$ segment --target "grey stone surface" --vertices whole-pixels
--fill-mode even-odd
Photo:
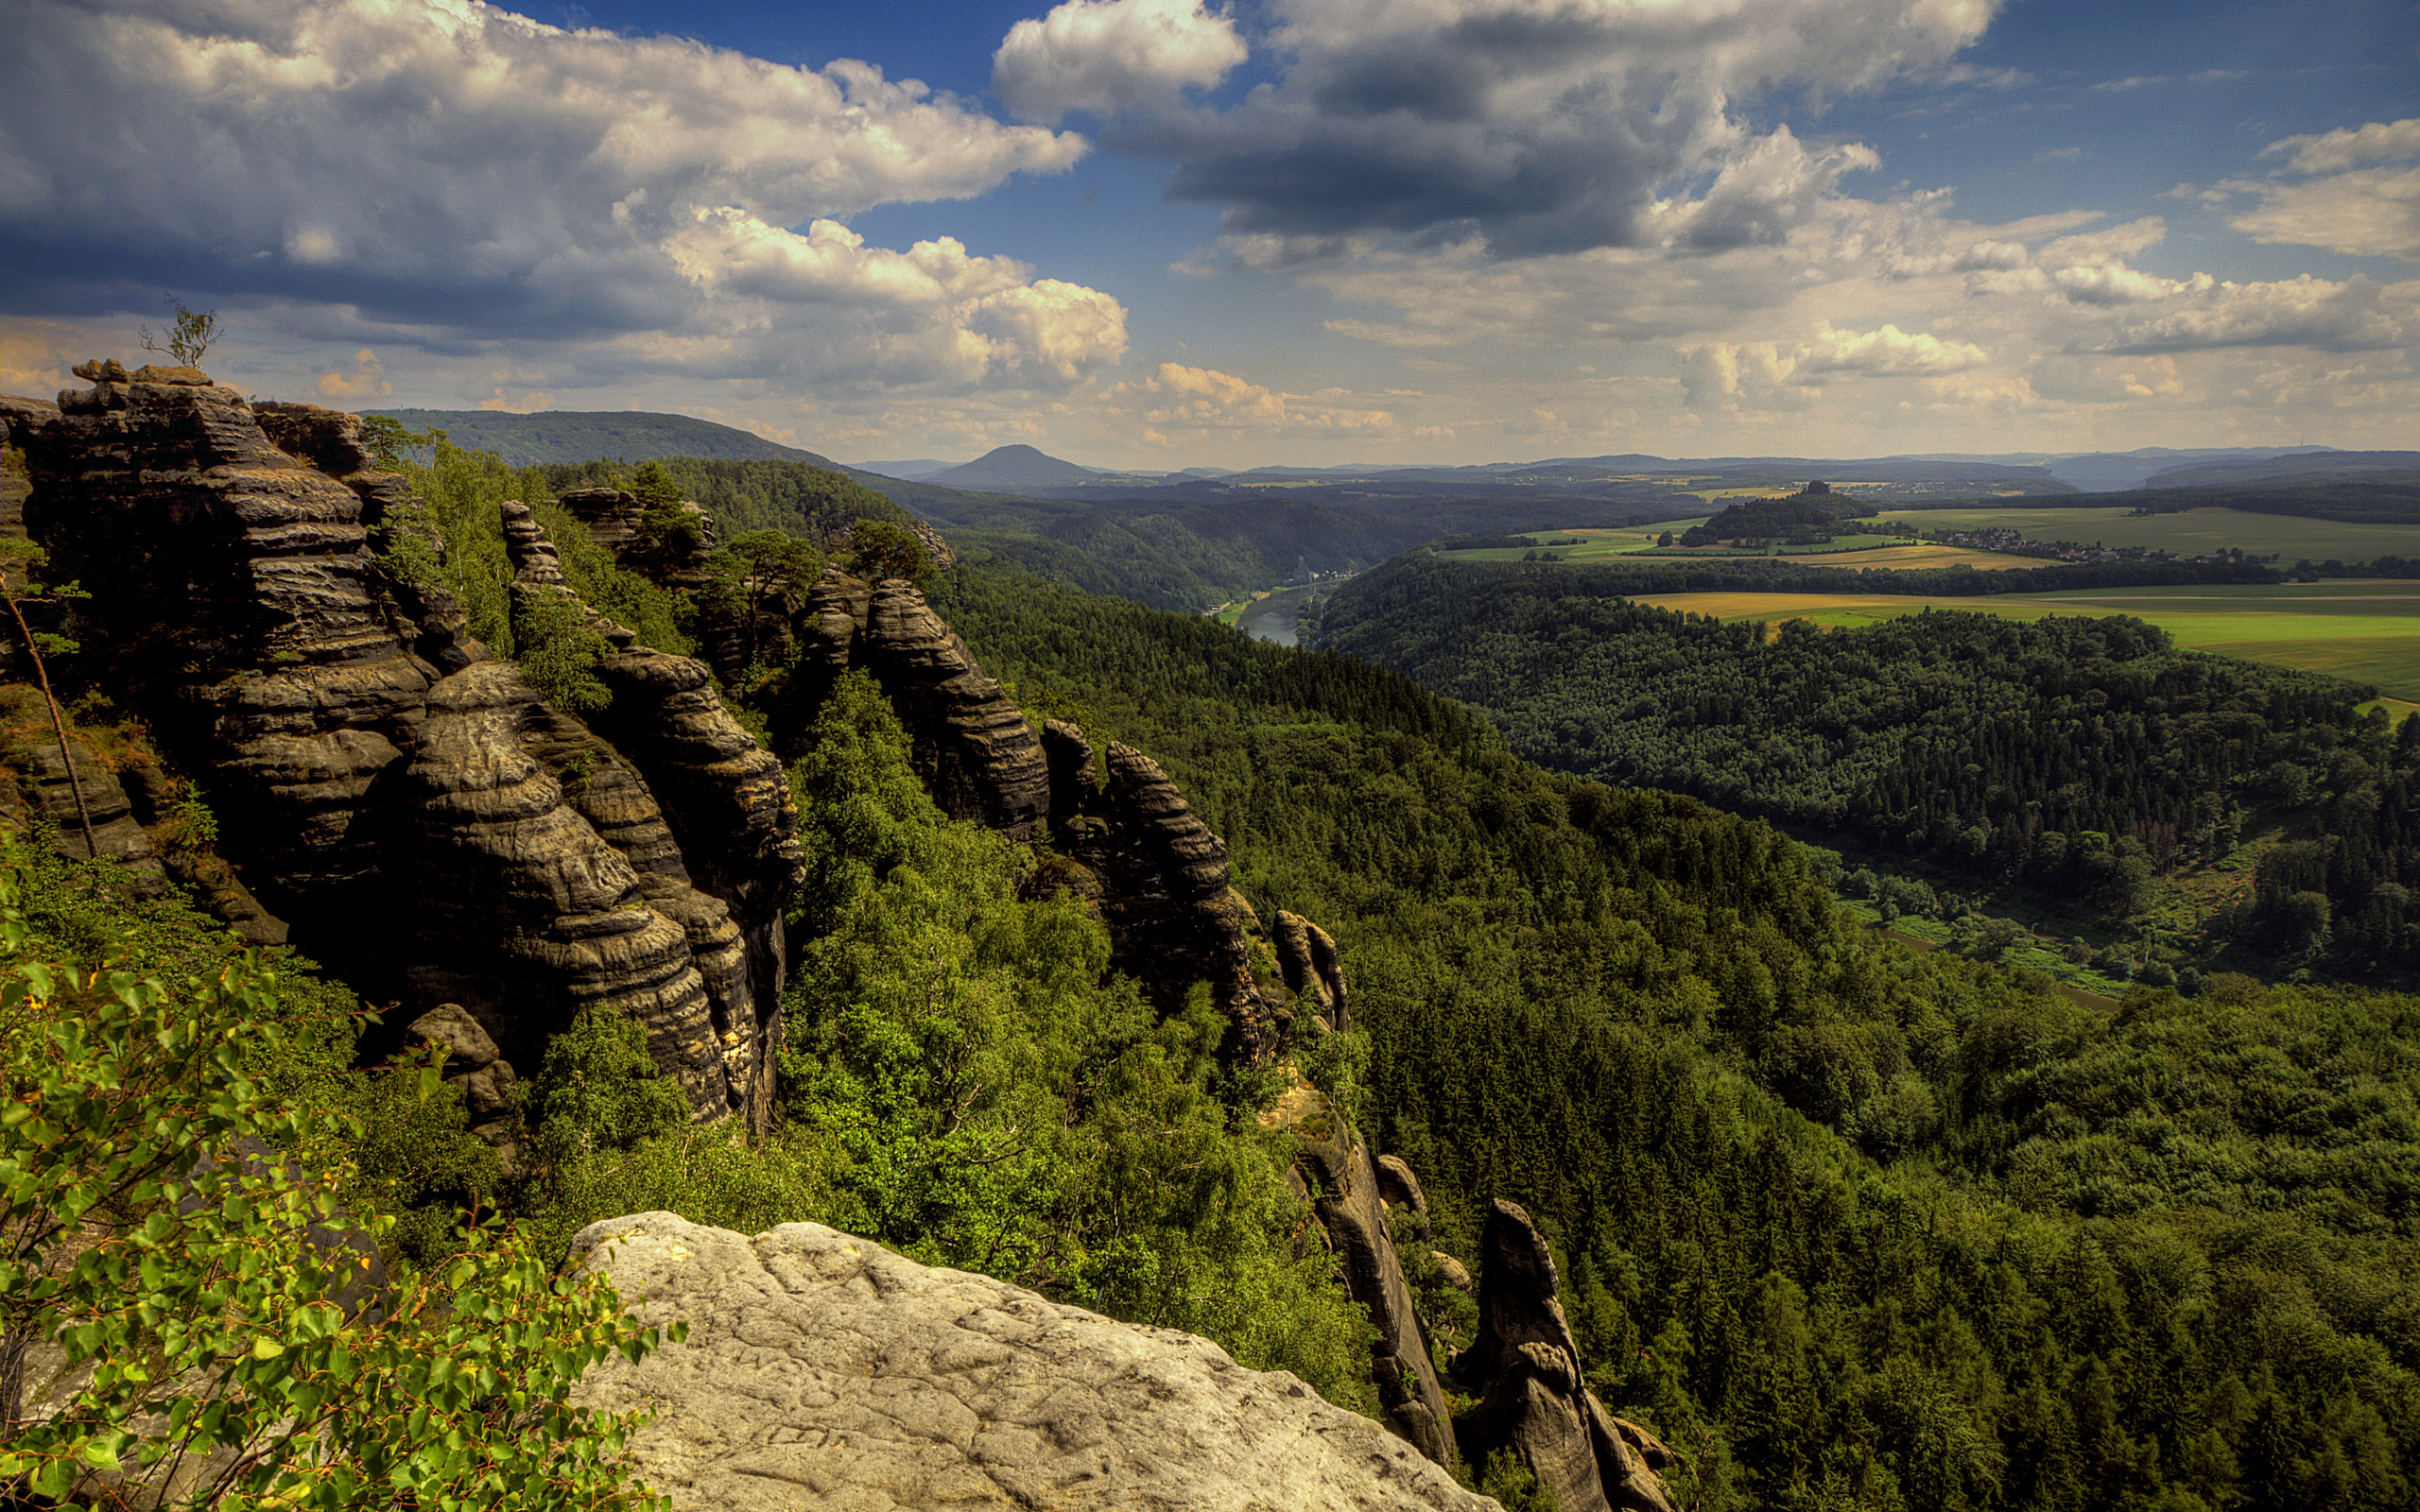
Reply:
[[[631,1452],[640,1475],[683,1511],[763,1512],[809,1506],[839,1512],[1006,1507],[1130,1512],[1297,1512],[1297,1508],[1495,1510],[1380,1425],[1328,1404],[1289,1373],[1249,1371],[1205,1339],[1112,1320],[985,1277],[917,1264],[867,1241],[815,1224],[788,1224],[752,1238],[654,1211],[594,1224],[573,1241],[573,1260],[609,1274],[629,1308],[649,1322],[688,1321],[689,1336],[634,1366],[617,1358],[591,1372],[575,1400],[601,1411],[652,1407],[657,1418],[633,1436]]]

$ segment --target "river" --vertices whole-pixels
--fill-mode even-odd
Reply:
[[[1310,586],[1279,590],[1260,600],[1239,616],[1236,622],[1238,627],[1254,638],[1291,647],[1297,644],[1296,625],[1298,612],[1304,600],[1315,590]]]

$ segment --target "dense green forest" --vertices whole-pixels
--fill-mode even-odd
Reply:
[[[1938,610],[1828,634],[1803,621],[1732,624],[1568,589],[1566,580],[1498,574],[1482,588],[1383,615],[1353,614],[1357,593],[1342,593],[1325,616],[1328,643],[1485,711],[1525,758],[1600,781],[1671,788],[1872,855],[1917,857],[1973,882],[2016,882],[2123,920],[2149,903],[2154,875],[2227,857],[2262,822],[2285,822],[2295,840],[2261,856],[2253,895],[2211,921],[2212,931],[2286,967],[2318,966],[2360,978],[2420,972],[2420,722],[2391,735],[2384,710],[2356,713],[2370,691],[2329,678],[2175,649],[2165,633],[2133,619],[2048,618],[2033,625]]]
[[[1781,832],[1680,794],[1599,783],[1524,762],[1486,719],[1396,673],[1050,582],[974,543],[932,587],[936,604],[1032,716],[1065,716],[1159,758],[1232,850],[1237,885],[1265,918],[1285,907],[1330,927],[1343,948],[1357,1030],[1296,1042],[1294,1058],[1382,1148],[1409,1159],[1431,1194],[1441,1248],[1470,1261],[1489,1198],[1526,1204],[1556,1249],[1591,1384],[1681,1451],[1675,1496],[1692,1508],[2412,1508],[2420,1447],[2420,1001],[2215,977],[2194,997],[2141,989],[2113,1017],[2074,1006],[2040,978],[1947,954],[1916,954],[1855,925]],[[328,1030],[282,1084],[300,1106],[330,1109],[351,1204],[394,1220],[384,1246],[399,1276],[439,1276],[483,1242],[458,1224],[500,1208],[537,1253],[593,1217],[661,1206],[743,1230],[811,1217],[1120,1315],[1207,1332],[1251,1365],[1293,1368],[1336,1400],[1369,1407],[1362,1324],[1318,1250],[1298,1257],[1285,1147],[1256,1126],[1278,1078],[1217,1060],[1218,1025],[1201,1004],[1163,1021],[1104,969],[1106,937],[1026,850],[938,813],[914,781],[900,724],[872,683],[850,678],[819,712],[791,771],[810,879],[794,904],[784,1128],[757,1145],[686,1125],[627,1022],[592,1014],[527,1071],[516,1171],[469,1133],[460,1096],[411,1074],[352,1074]],[[34,929],[81,971],[143,951],[223,953],[209,926],[112,900],[104,871],[27,855]],[[482,510],[546,480],[462,454],[415,475],[446,549],[433,569],[475,596],[496,591]],[[681,621],[549,507],[568,576]],[[1468,1340],[1469,1307],[1410,1251],[1442,1352]],[[341,1024],[351,997],[287,962],[279,988],[316,1006],[269,1020]]]
[[[1348,590],[1340,591],[1326,622],[1337,636],[1359,621],[1508,592],[1598,599],[1706,592],[1884,593],[1931,597],[2066,592],[2199,583],[2271,583],[2286,580],[2279,571],[2255,562],[2130,561],[2059,563],[2023,571],[1986,571],[1964,568],[1866,570],[1806,565],[1805,558],[1734,557],[1689,560],[1636,556],[1582,563],[1504,563],[1451,559],[1414,550],[1359,576]]]
[[[1472,715],[1393,674],[977,569],[945,586],[951,618],[1024,698],[1152,749],[1232,845],[1247,895],[1325,921],[1344,944],[1370,1047],[1362,1117],[1428,1184],[1445,1248],[1468,1254],[1487,1198],[1509,1194],[1537,1213],[1564,1261],[1567,1300],[1598,1391],[1685,1451],[1680,1496],[1703,1507],[2410,1507],[2420,1435],[2420,1240],[2412,1211],[2420,1002],[2218,978],[2196,998],[2140,989],[2115,1019],[2069,1005],[2038,978],[1880,943],[1846,922],[1780,834],[1685,799],[1558,777],[1517,760]]]

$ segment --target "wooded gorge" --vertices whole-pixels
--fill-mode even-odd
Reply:
[[[2391,732],[2385,710],[2356,711],[2375,692],[2334,679],[2173,649],[2164,632],[2133,619],[2054,617],[2032,624],[1936,610],[1826,634],[1803,619],[1729,624],[1632,602],[1600,579],[1495,573],[1423,597],[1412,587],[1439,571],[1414,556],[1338,595],[1324,619],[1327,643],[1484,710],[1522,756],[1579,775],[1684,791],[1870,857],[1917,857],[1974,885],[2014,883],[2122,920],[2144,910],[2160,873],[2226,860],[2256,828],[2284,822],[2290,841],[2261,852],[2251,889],[2210,925],[2258,963],[2319,967],[2355,979],[2406,983],[2420,967],[2420,722]]]
[[[1317,1124],[1357,1130],[1371,1152],[1402,1157],[1426,1191],[1384,1216],[1443,1383],[1448,1459],[1511,1507],[1539,1508],[1544,1469],[1495,1439],[1476,1349],[1494,1203],[1517,1202],[1554,1253],[1584,1387],[1677,1455],[1660,1473],[1674,1505],[1694,1508],[2412,1508],[2420,1499],[2420,999],[2215,973],[2193,995],[2141,988],[2114,1015],[2075,1005],[2039,976],[1949,954],[1912,954],[1858,926],[1768,818],[1872,826],[1975,862],[2045,868],[2046,885],[2117,887],[2148,820],[2175,826],[2166,844],[2217,844],[2207,798],[2302,775],[2348,816],[2366,800],[2374,848],[2320,845],[2280,859],[2273,888],[2331,900],[2391,895],[2407,862],[2414,752],[2314,679],[2223,677],[2124,623],[2036,629],[1937,616],[1863,642],[1754,633],[1597,599],[1494,602],[1418,632],[1329,611],[1336,636],[1398,634],[1372,662],[1267,645],[1194,616],[1096,595],[1029,572],[1016,550],[945,531],[955,560],[941,563],[873,496],[786,464],[667,462],[643,478],[597,468],[516,472],[442,446],[390,489],[379,473],[329,472],[382,503],[363,558],[406,590],[456,603],[463,633],[520,661],[515,674],[473,661],[425,694],[410,744],[412,865],[451,833],[427,815],[468,787],[431,771],[437,737],[469,739],[490,707],[522,710],[479,758],[634,854],[669,846],[697,886],[675,889],[666,862],[590,915],[682,914],[717,1049],[669,1048],[661,1015],[609,993],[525,1038],[517,1082],[430,1041],[428,1074],[381,1068],[403,1023],[354,1044],[356,988],[382,1007],[390,983],[360,951],[353,986],[274,946],[246,1061],[368,1225],[391,1277],[434,1279],[481,1255],[559,1255],[571,1233],[601,1217],[661,1207],[743,1232],[809,1219],[1125,1318],[1206,1334],[1247,1366],[1293,1370],[1329,1399],[1415,1432],[1401,1363],[1313,1211],[1333,1197],[1305,1178]],[[99,860],[68,863],[72,812],[35,754],[49,732],[31,695],[9,729],[19,816],[4,872],[20,934],[10,969],[173,983],[164,992],[238,970],[218,925]],[[683,815],[695,765],[652,747],[634,672],[696,652],[683,737],[779,751],[794,842],[750,854],[788,877],[774,938],[783,982],[754,1019],[708,884],[731,920],[759,897]],[[163,770],[247,864],[283,837],[234,833],[248,799],[233,765],[177,773],[178,754],[209,747],[137,704],[105,642],[142,607],[107,599],[58,624],[87,647],[58,658],[82,745],[68,772]],[[40,1103],[56,1077],[43,1036],[11,1035],[10,1097]],[[817,558],[769,572],[714,558],[776,530]],[[682,497],[718,515],[720,546],[666,544]],[[759,1030],[775,1095],[757,1117],[738,1039]],[[645,829],[624,773],[657,790],[669,839]],[[1325,929],[1342,964],[1331,984],[1295,942]],[[732,1117],[694,1123],[695,1087],[730,1089]],[[438,599],[409,629],[462,652]],[[1655,701],[1564,692],[1652,679]],[[2375,951],[2409,949],[2409,919],[2390,913]],[[1803,728],[1758,730],[1759,708],[1802,712]],[[618,549],[582,519],[639,522]],[[629,500],[556,502],[568,489],[631,490]],[[547,902],[528,937],[579,910]],[[272,902],[301,889],[246,871]]]

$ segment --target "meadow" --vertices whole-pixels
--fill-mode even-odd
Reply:
[[[1657,595],[1640,601],[1726,620],[1806,618],[1826,628],[1861,625],[1937,608],[1986,612],[2029,622],[2051,615],[2135,615],[2169,632],[2180,646],[2372,683],[2397,704],[2399,718],[2420,700],[2420,582],[2386,580],[2352,580],[2311,584],[2202,585],[2057,594],[2034,593],[1933,599],[1908,595],[1719,593]]]
[[[1530,549],[1550,549],[1564,562],[1582,562],[1639,555],[1678,560],[1766,556],[1768,552],[1710,546],[1698,548],[1658,548],[1657,538],[1666,533],[1680,534],[1710,518],[1701,516],[1630,527],[1590,527],[1521,533],[1538,543],[1537,548],[1492,547],[1440,553],[1456,560],[1517,561]],[[1965,564],[1982,570],[2027,569],[2047,564],[2040,559],[1930,543],[1915,543],[1893,533],[1837,534],[1828,543],[1814,545],[1778,545],[1772,554],[1820,558],[1811,564],[1841,567],[1938,568]]]
[[[1930,530],[1982,528],[2010,529],[2042,541],[2065,541],[2117,548],[2135,547],[2199,555],[2234,547],[2253,556],[2276,556],[2289,565],[2298,560],[2360,562],[2385,555],[2420,556],[2420,529],[2410,525],[2351,524],[2214,507],[2138,517],[2121,508],[1986,508],[1884,511],[1882,521]]]

